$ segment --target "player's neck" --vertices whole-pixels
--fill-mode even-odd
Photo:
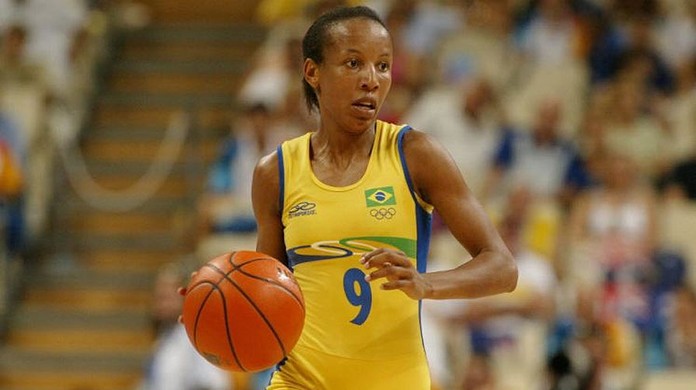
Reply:
[[[374,142],[376,132],[374,125],[371,128],[361,133],[354,133],[343,131],[335,131],[322,129],[313,134],[310,144],[313,159],[317,158],[326,157],[338,164],[342,162],[348,163],[356,159],[369,158]]]

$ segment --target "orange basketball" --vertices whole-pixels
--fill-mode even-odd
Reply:
[[[305,314],[304,300],[300,289],[289,269],[279,261],[267,255],[252,251],[237,251],[216,257],[200,268],[188,285],[184,301],[182,318],[189,338],[196,350],[211,363],[223,369],[233,371],[257,371],[271,367],[281,361],[295,345],[302,331]]]

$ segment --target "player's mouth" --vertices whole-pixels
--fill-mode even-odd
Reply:
[[[364,114],[373,115],[376,111],[377,105],[377,101],[374,99],[369,97],[365,97],[356,100],[352,102],[352,107],[359,112]]]

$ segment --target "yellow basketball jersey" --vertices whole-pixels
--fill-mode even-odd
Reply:
[[[430,382],[420,329],[420,304],[400,291],[384,291],[378,287],[384,280],[369,283],[364,280],[367,271],[359,261],[362,254],[381,247],[403,251],[414,263],[420,272],[424,272],[430,232],[430,219],[432,207],[418,198],[412,188],[401,147],[403,136],[410,128],[378,121],[371,155],[364,176],[354,184],[344,187],[336,187],[324,184],[315,177],[310,162],[310,133],[286,142],[278,148],[282,218],[288,261],[302,290],[306,304],[306,318],[303,333],[296,347],[274,373],[269,389],[429,389]]]

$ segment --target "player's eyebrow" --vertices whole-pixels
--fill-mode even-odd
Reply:
[[[347,54],[362,54],[363,52],[357,49],[351,48],[347,48],[343,51]],[[379,55],[379,57],[390,57],[392,56],[391,52],[387,51],[386,51]]]

